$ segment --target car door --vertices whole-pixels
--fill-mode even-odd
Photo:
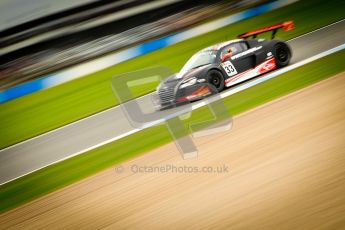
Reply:
[[[224,72],[225,72],[226,76],[226,78],[229,78],[255,67],[255,63],[256,59],[255,56],[255,52],[252,52],[248,45],[246,41],[240,41],[242,42],[237,42],[229,45],[223,48],[220,53],[220,60],[227,53],[229,49],[232,49],[232,55],[231,57],[226,59],[222,62],[221,63],[221,67]]]

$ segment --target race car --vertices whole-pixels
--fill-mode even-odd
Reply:
[[[282,28],[285,32],[294,28],[294,21],[288,21],[239,35],[237,39],[224,42],[208,47],[196,53],[188,60],[179,73],[173,75],[165,79],[157,88],[156,94],[158,98],[159,109],[161,110],[202,99],[206,97],[220,92],[226,88],[268,72],[288,65],[292,55],[291,49],[286,42],[279,40],[273,40],[278,29]],[[272,31],[272,39],[256,39],[257,35],[268,31]]]

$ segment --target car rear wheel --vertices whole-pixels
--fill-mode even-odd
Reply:
[[[207,75],[207,79],[208,83],[209,83],[215,87],[218,92],[222,91],[223,90],[225,85],[224,78],[221,72],[220,72],[216,70],[210,70]]]
[[[277,65],[280,68],[288,65],[291,58],[291,53],[290,49],[286,44],[282,43],[278,43],[274,46],[274,50],[273,50]]]

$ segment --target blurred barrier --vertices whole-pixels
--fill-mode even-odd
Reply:
[[[84,76],[101,70],[120,63],[131,59],[157,50],[177,43],[221,28],[242,20],[247,19],[278,8],[288,5],[299,0],[277,0],[277,1],[264,4],[263,5],[251,8],[224,18],[219,19],[193,28],[182,32],[170,35],[148,42],[144,43],[122,51],[91,61],[60,71],[56,73],[49,74],[38,79],[18,85],[0,92],[0,103],[3,103],[25,95],[58,85]]]
[[[18,42],[13,47],[17,50],[12,52],[5,52],[12,48],[8,46],[0,51],[1,60],[4,64],[0,63],[0,91],[13,87],[20,84],[34,80],[51,73],[55,73],[64,69],[120,51],[148,41],[156,39],[169,34],[173,34],[190,28],[198,24],[202,24],[211,19],[213,14],[226,15],[234,14],[233,10],[239,7],[249,7],[245,1],[252,2],[253,0],[236,0],[239,4],[232,4],[228,3],[224,0],[211,0],[210,3],[218,1],[220,3],[208,5],[195,5],[185,10],[183,6],[169,8],[165,7],[157,9],[150,9],[149,13],[140,13],[122,20],[119,25],[117,20],[110,23],[106,23],[102,26],[95,26],[91,21],[84,21],[83,24],[87,25],[91,24],[95,27],[81,30],[74,25],[73,33],[64,32],[47,44],[46,42],[39,42],[31,46],[21,49]],[[37,36],[31,39],[26,39],[24,43],[30,44],[29,40],[36,42]],[[172,11],[172,15],[167,16],[164,12],[167,10]],[[138,21],[134,17],[143,17],[147,19]],[[261,3],[268,0],[254,0]],[[179,0],[174,0],[167,2],[181,1]],[[196,0],[188,0],[187,3]],[[43,37],[48,34],[44,33]],[[151,12],[154,16],[150,16]]]

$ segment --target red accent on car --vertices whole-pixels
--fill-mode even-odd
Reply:
[[[188,101],[188,99],[184,97],[182,98],[180,98],[175,101],[177,102],[183,102]]]
[[[224,54],[222,58],[222,62],[223,62],[227,59],[231,57],[232,57],[232,52],[230,52],[225,54]]]
[[[259,75],[273,70],[277,68],[275,58],[271,58],[261,63],[253,68],[243,72],[225,80],[226,87],[227,86],[231,86],[229,85],[237,84],[239,79],[247,80],[248,79]]]
[[[201,96],[203,96],[211,92],[210,91],[210,90],[208,86],[204,85],[205,86],[202,86],[192,93],[192,95],[200,97]]]
[[[193,92],[193,93],[188,96],[180,98],[177,99],[176,102],[183,102],[188,101],[190,100],[199,98],[207,95],[211,93],[210,88],[208,86],[204,85],[200,87]]]
[[[276,67],[276,62],[274,58],[273,58],[271,59],[270,59],[262,64],[263,65],[260,65],[258,70],[259,74],[265,73],[269,71],[274,70]]]

